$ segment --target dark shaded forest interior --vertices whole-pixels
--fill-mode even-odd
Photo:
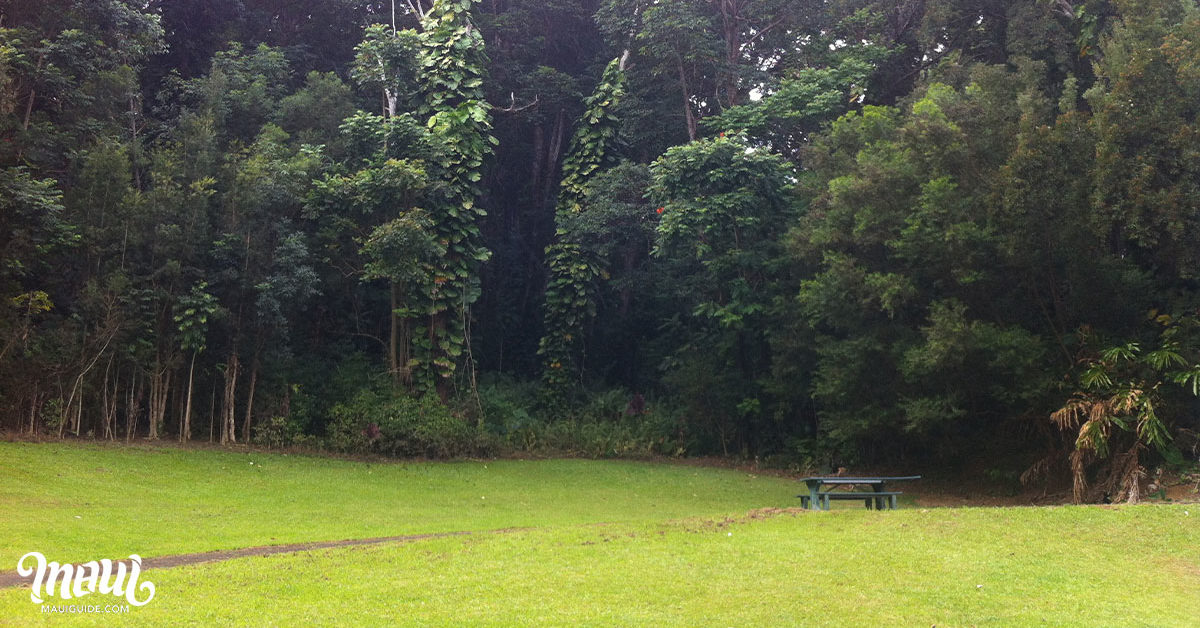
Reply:
[[[810,468],[899,463],[981,467],[1028,482],[1070,477],[1078,500],[1137,499],[1147,472],[1196,464],[1200,378],[1200,11],[1193,0],[169,0],[0,0],[0,425],[9,432],[104,439],[165,438],[437,457],[545,451],[590,456],[716,455]]]

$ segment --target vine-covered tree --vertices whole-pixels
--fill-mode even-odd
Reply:
[[[1179,462],[1200,438],[1191,410],[1199,196],[1196,3],[1171,0],[813,2],[801,0],[217,1],[48,0],[0,4],[0,426],[27,432],[77,436],[310,444],[382,452],[472,452],[474,447],[538,447],[573,434],[622,434],[606,452],[722,453],[813,466],[923,459],[1008,469],[1039,460],[1026,475],[1075,478],[1078,499],[1136,499],[1149,466]]]

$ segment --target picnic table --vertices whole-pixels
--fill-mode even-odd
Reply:
[[[806,477],[801,480],[806,484],[809,493],[798,495],[802,501],[802,507],[818,510],[829,510],[830,500],[862,500],[866,508],[871,509],[897,508],[897,498],[902,492],[887,490],[887,484],[891,482],[917,480],[922,476],[865,477],[830,476],[824,477]],[[845,491],[823,490],[823,487],[836,487],[847,486],[853,488],[859,486],[869,486],[873,491]]]

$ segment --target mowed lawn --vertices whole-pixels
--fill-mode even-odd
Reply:
[[[633,462],[573,460],[370,463],[320,457],[164,447],[63,444],[0,443],[0,565],[13,564],[26,551],[39,550],[52,560],[77,561],[136,553],[144,557],[279,544],[519,527],[543,527],[608,522],[641,522],[736,513],[759,507],[796,505],[796,482],[719,469]]]
[[[329,549],[146,571],[143,577],[157,586],[153,602],[126,615],[42,615],[26,589],[0,590],[0,622],[103,625],[268,625],[969,626],[1196,626],[1200,617],[1200,507],[1194,505],[1093,507],[924,509],[874,512],[851,508],[825,513],[756,511],[795,504],[795,483],[741,472],[656,464],[597,461],[525,461],[373,465],[317,458],[94,446],[0,444],[0,547],[7,572],[24,551],[40,550],[54,560],[83,560],[139,553],[146,556],[274,543],[469,530],[474,534],[381,545]]]

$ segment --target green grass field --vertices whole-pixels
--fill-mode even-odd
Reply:
[[[0,622],[12,625],[327,625],[916,626],[1196,626],[1200,615],[1200,506],[906,509],[879,513],[852,507],[828,513],[764,512],[755,509],[797,505],[795,482],[734,471],[657,464],[602,461],[499,461],[448,463],[374,464],[319,458],[179,449],[0,443],[0,569],[14,573],[17,557],[35,549],[58,561],[164,555],[274,544],[470,530],[471,535],[245,558],[144,572],[157,588],[152,603],[123,615],[43,615],[23,588],[0,589]],[[83,598],[83,603],[108,603],[98,594]]]

